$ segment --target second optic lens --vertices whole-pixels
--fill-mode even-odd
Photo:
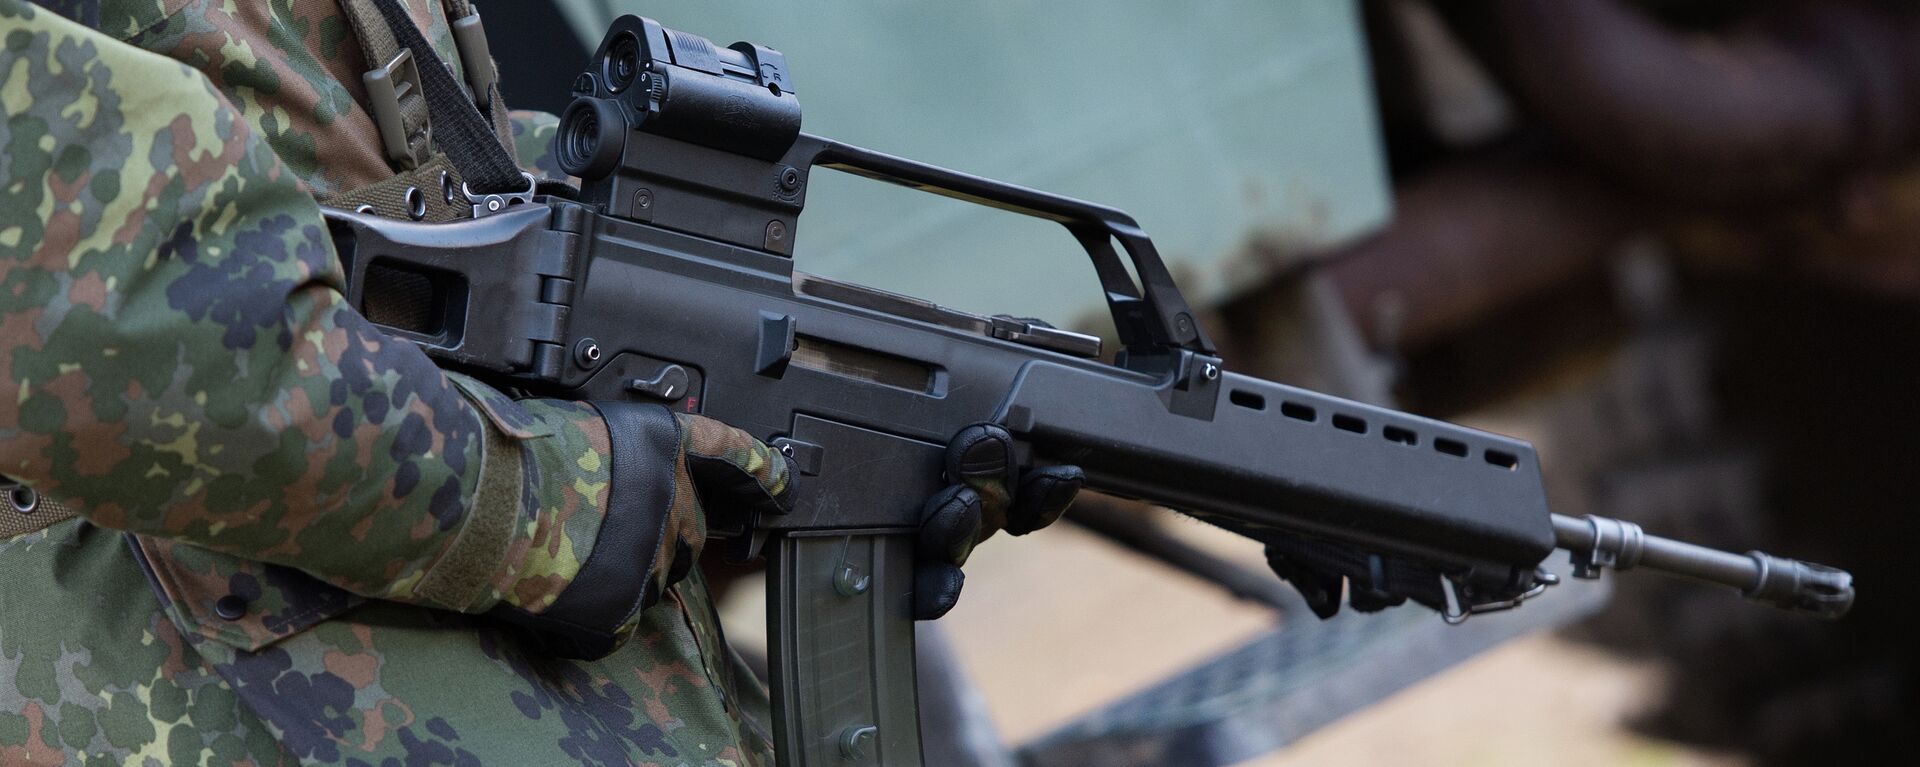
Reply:
[[[624,89],[632,83],[639,71],[637,43],[631,36],[623,36],[618,40],[610,53],[607,75],[610,89],[617,92]]]

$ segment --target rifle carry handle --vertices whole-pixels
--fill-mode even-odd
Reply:
[[[1060,222],[1079,242],[1092,261],[1123,345],[1137,354],[1162,353],[1171,349],[1182,349],[1210,357],[1216,354],[1215,346],[1199,324],[1149,237],[1132,217],[1117,209],[935,166],[802,133],[790,159],[1027,216]],[[1137,287],[1112,248],[1116,240],[1125,251],[1142,283]]]

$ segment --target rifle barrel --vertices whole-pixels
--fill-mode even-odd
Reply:
[[[1595,578],[1604,567],[1623,571],[1638,566],[1736,588],[1748,599],[1786,609],[1809,612],[1830,620],[1844,615],[1852,605],[1854,593],[1851,574],[1837,568],[1785,558],[1758,551],[1737,554],[1644,533],[1637,524],[1593,515],[1577,518],[1556,514],[1551,517],[1557,546],[1571,551],[1575,577]]]

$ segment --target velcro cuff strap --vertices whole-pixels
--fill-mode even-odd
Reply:
[[[470,507],[467,520],[447,552],[428,570],[414,592],[424,603],[469,613],[482,607],[490,593],[492,582],[512,541],[514,527],[521,518],[523,485],[522,446],[490,426],[485,428],[485,456],[474,499]]]

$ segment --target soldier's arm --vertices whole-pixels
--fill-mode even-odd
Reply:
[[[96,524],[291,566],[359,594],[469,612],[500,609],[534,621],[564,596],[613,587],[617,599],[643,582],[663,585],[677,534],[697,538],[699,524],[688,491],[670,508],[624,502],[610,490],[612,445],[606,423],[594,405],[551,401],[514,402],[478,383],[444,374],[415,348],[378,332],[344,302],[340,269],[315,201],[198,71],[122,44],[15,0],[0,2],[0,323],[0,472],[72,507]],[[604,578],[581,577],[602,538],[636,527],[653,529],[654,550],[611,551],[591,568]],[[783,486],[785,464],[759,456],[761,485]],[[646,458],[680,465],[680,451]],[[622,625],[586,626],[604,635]]]

